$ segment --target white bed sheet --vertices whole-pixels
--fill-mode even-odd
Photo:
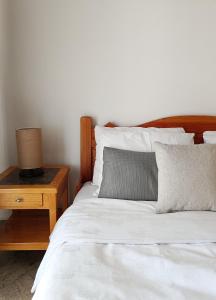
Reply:
[[[32,291],[35,291],[33,299],[70,299],[74,300],[81,299],[92,300],[103,299],[107,300],[126,299],[216,299],[216,212],[184,212],[160,215],[155,215],[155,202],[117,200],[113,199],[99,199],[93,195],[96,187],[90,184],[86,184],[77,195],[73,206],[69,208],[58,222],[52,235],[50,245],[37,274]]]

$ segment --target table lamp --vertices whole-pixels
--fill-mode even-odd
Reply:
[[[19,175],[22,177],[34,177],[43,175],[44,172],[42,167],[43,163],[42,152],[42,133],[41,128],[22,128],[16,130],[17,155],[18,159],[18,165],[20,170]]]

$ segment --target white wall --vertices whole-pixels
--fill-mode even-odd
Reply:
[[[6,0],[0,0],[0,174],[8,165],[7,144],[6,131],[7,133],[6,122],[6,115],[5,104],[6,100],[5,89],[6,64],[6,9]],[[0,210],[0,219],[4,219],[8,217],[9,211],[4,210]]]
[[[115,121],[121,124],[134,124],[160,117],[178,114],[216,114],[216,1],[210,0],[63,0],[12,0],[10,4],[11,36],[10,67],[10,101],[7,106],[10,119],[8,132],[11,137],[10,144],[10,161],[16,161],[15,140],[13,134],[16,127],[29,126],[42,126],[44,134],[45,161],[50,162],[58,162],[70,164],[77,175],[79,164],[79,119],[81,115],[93,115],[100,124],[109,121]]]
[[[0,0],[0,173],[7,166],[6,143],[6,138],[5,117],[5,88],[4,90],[5,82],[5,71],[6,63],[5,65],[6,55],[6,38],[5,17],[6,8],[5,5],[5,0]]]

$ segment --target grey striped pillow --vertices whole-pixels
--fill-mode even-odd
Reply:
[[[103,178],[100,189],[98,198],[109,198],[131,200],[150,200],[154,201],[157,200],[158,188],[158,171],[156,162],[155,153],[151,152],[140,152],[104,147],[103,158]]]

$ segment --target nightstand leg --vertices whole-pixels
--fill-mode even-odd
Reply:
[[[66,187],[63,194],[63,213],[65,211],[68,206],[68,187]]]
[[[50,196],[50,205],[49,212],[50,228],[50,233],[51,233],[56,223],[57,219],[57,195],[53,194],[51,195]]]

